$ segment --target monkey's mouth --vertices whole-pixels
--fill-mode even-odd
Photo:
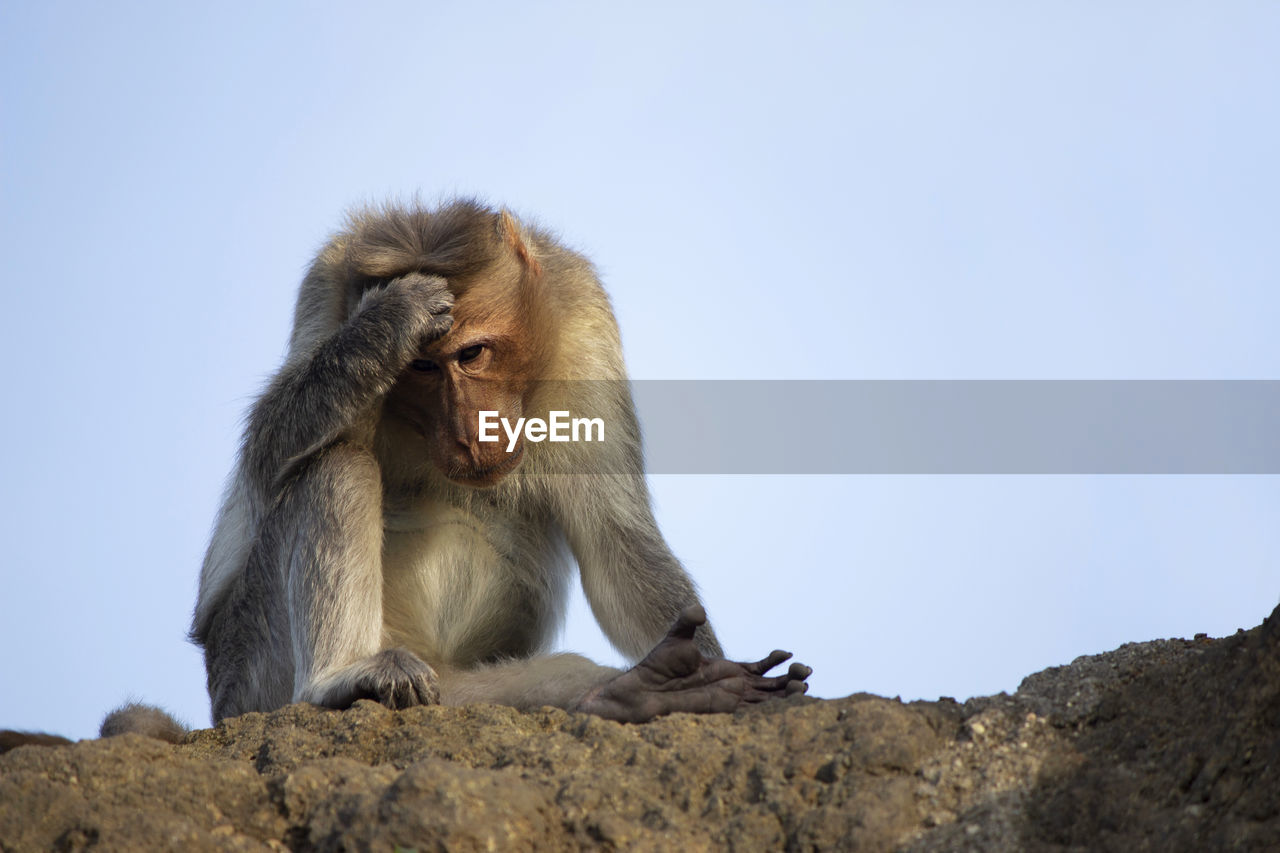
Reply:
[[[475,487],[485,487],[495,485],[513,471],[521,463],[525,448],[521,445],[509,453],[504,452],[494,464],[479,466],[469,460],[455,462],[444,473],[449,480],[457,484]]]

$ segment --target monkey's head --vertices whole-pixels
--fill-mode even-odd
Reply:
[[[617,329],[606,295],[590,262],[540,230],[472,200],[460,199],[437,208],[396,206],[353,212],[349,224],[319,252],[299,292],[290,347],[291,357],[304,358],[352,317],[370,290],[412,274],[444,279],[453,297],[452,326],[445,336],[425,342],[401,373],[381,406],[376,441],[384,476],[410,480],[422,478],[424,464],[456,483],[480,487],[497,485],[519,467],[526,452],[522,432],[513,441],[500,425],[496,441],[480,442],[479,412],[492,411],[515,428],[520,417],[545,417],[548,408],[587,409],[591,406],[549,406],[551,392],[542,380],[623,380],[626,376]],[[528,452],[555,457],[544,441]]]
[[[504,421],[513,427],[527,414],[529,400],[549,360],[558,331],[539,265],[534,261],[511,217],[504,213],[498,217],[497,230],[502,245],[480,270],[446,279],[454,296],[453,323],[447,335],[423,345],[388,394],[385,413],[405,421],[424,442],[426,454],[437,469],[452,482],[475,487],[493,486],[518,467],[525,451],[522,432],[511,435],[500,425]],[[489,441],[481,441],[480,412],[497,412],[489,418],[495,427],[488,430]]]

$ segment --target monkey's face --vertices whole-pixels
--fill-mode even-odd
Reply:
[[[433,463],[450,481],[479,488],[496,484],[519,465],[524,450],[522,433],[511,436],[500,425],[503,418],[514,427],[523,416],[524,396],[528,386],[517,335],[508,334],[509,330],[457,321],[448,335],[422,349],[397,381],[387,398],[386,413],[405,420],[425,442],[425,451]],[[498,412],[487,418],[492,425],[486,433],[493,440],[481,441],[480,412]]]

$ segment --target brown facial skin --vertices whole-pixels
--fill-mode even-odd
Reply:
[[[406,420],[424,439],[433,464],[452,482],[477,487],[494,485],[517,467],[523,455],[522,436],[510,453],[507,449],[509,441],[504,430],[498,430],[499,441],[479,442],[479,411],[496,411],[514,425],[523,415],[525,396],[530,386],[529,366],[525,357],[527,333],[514,318],[483,317],[468,321],[480,292],[460,298],[454,309],[455,324],[447,335],[422,348],[397,381],[387,398],[387,412]]]

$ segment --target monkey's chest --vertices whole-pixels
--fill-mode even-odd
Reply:
[[[525,656],[537,650],[555,621],[547,619],[554,608],[547,600],[541,537],[515,519],[478,516],[466,510],[443,503],[423,507],[411,515],[387,515],[383,547],[383,594],[384,628],[389,644],[407,647],[432,664],[465,667],[506,656]]]

